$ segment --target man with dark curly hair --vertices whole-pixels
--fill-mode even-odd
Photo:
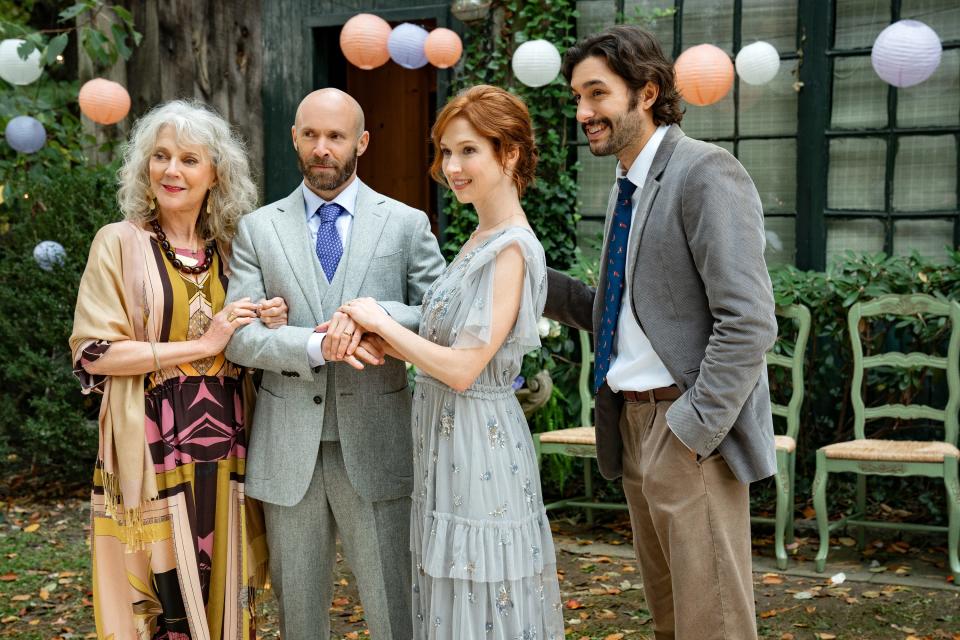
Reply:
[[[615,26],[568,49],[562,67],[577,103],[577,118],[595,156],[617,156],[617,184],[610,190],[598,289],[551,270],[545,315],[595,334],[596,450],[601,473],[610,480],[622,476],[647,600],[658,639],[753,639],[757,637],[751,565],[748,483],[776,473],[775,450],[764,354],[773,345],[777,329],[771,285],[763,255],[765,241],[761,201],[749,175],[733,156],[717,146],[686,137],[679,126],[682,116],[673,70],[655,37],[636,26]]]

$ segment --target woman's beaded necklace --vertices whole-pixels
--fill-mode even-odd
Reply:
[[[205,272],[210,268],[215,250],[215,242],[211,241],[207,243],[204,251],[204,260],[201,264],[192,266],[186,266],[178,257],[162,229],[157,219],[149,221],[153,231],[156,236],[155,240],[161,249],[164,255],[176,269],[185,274],[191,275],[196,275]]]

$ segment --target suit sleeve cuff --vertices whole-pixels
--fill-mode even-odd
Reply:
[[[321,366],[325,364],[325,359],[322,353],[322,342],[326,334],[325,333],[315,332],[308,338],[307,349],[308,360],[311,367]]]

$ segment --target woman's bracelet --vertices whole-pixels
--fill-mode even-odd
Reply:
[[[160,371],[161,369],[160,360],[157,352],[156,345],[155,341],[150,341],[150,343],[155,363],[155,371]]]

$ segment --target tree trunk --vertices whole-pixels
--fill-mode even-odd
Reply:
[[[128,62],[121,61],[111,69],[98,73],[88,59],[81,66],[81,79],[101,75],[125,84],[131,96],[132,108],[124,126],[109,133],[123,138],[135,119],[156,105],[175,98],[196,99],[212,107],[227,119],[240,133],[246,142],[251,165],[262,194],[263,138],[261,89],[262,73],[261,0],[124,0],[123,4],[133,14],[137,31],[143,34],[143,39]]]

